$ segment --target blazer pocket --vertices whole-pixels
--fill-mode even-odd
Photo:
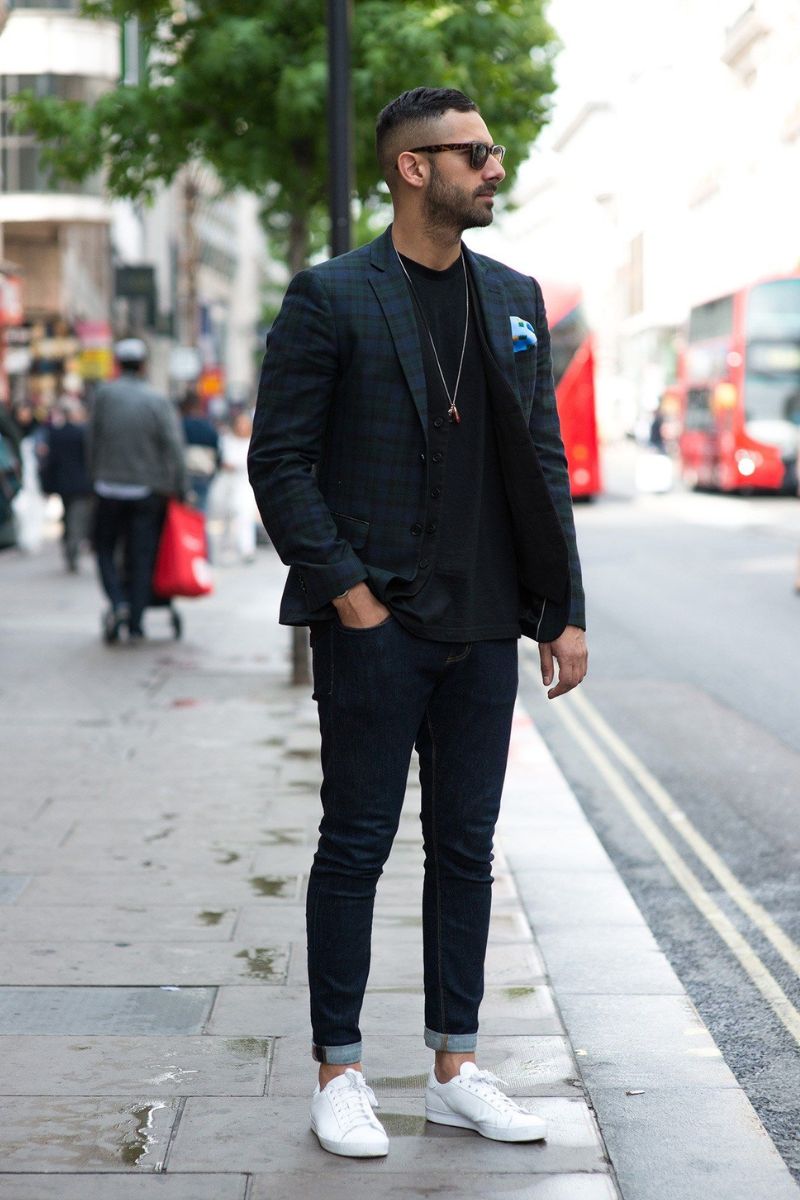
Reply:
[[[336,512],[332,513],[339,535],[350,544],[352,548],[356,550],[362,548],[366,544],[371,522]]]

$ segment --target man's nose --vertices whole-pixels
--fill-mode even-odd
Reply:
[[[499,160],[490,154],[488,157],[482,173],[482,179],[487,182],[492,182],[497,184],[501,183],[504,178],[506,173],[502,165]]]

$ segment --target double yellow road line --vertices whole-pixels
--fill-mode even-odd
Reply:
[[[663,786],[607,723],[583,693],[575,691],[569,697],[557,699],[553,707],[572,738],[582,749],[621,806],[650,843],[676,881],[735,956],[748,976],[794,1039],[800,1045],[800,1013],[756,952],[711,896],[672,843],[648,813],[619,767],[624,769],[718,882],[726,894],[770,943],[796,975],[800,975],[800,949],[776,923],[731,871]],[[525,662],[524,669],[541,686],[537,669],[532,662]]]

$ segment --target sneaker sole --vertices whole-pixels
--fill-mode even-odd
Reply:
[[[543,1122],[538,1126],[528,1130],[522,1129],[500,1129],[490,1130],[462,1115],[454,1113],[444,1113],[426,1107],[426,1119],[433,1123],[469,1129],[489,1139],[507,1142],[526,1142],[542,1140],[546,1140],[546,1127]]]
[[[374,1144],[344,1143],[339,1143],[323,1137],[318,1132],[312,1120],[311,1127],[323,1149],[338,1156],[353,1157],[379,1157],[388,1155],[388,1139],[385,1147]]]

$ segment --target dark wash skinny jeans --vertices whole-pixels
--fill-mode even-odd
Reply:
[[[314,1058],[321,1062],[344,1064],[361,1060],[359,1017],[369,972],[373,908],[377,884],[398,828],[413,746],[420,758],[421,814],[425,863],[422,903],[424,952],[425,1043],[434,1050],[472,1051],[476,1045],[490,912],[492,845],[506,766],[518,676],[516,638],[459,644],[420,639],[393,618],[367,630],[350,630],[335,621],[313,628],[314,694],[319,710],[323,775],[320,838],[309,879],[307,898],[308,957]]]

